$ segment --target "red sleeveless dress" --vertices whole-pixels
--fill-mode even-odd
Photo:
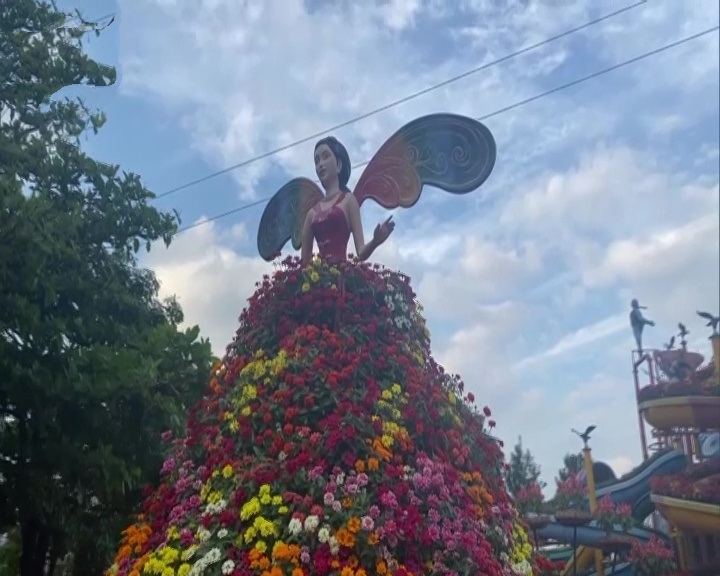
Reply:
[[[344,197],[345,193],[341,193],[338,197],[329,207],[322,209],[317,204],[312,222],[312,231],[317,243],[320,257],[328,263],[335,264],[346,261],[347,257],[347,246],[351,232],[347,219],[339,204]]]

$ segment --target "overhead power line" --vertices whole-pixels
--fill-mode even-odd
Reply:
[[[509,54],[408,95],[355,117],[277,148],[273,149],[197,179],[171,189],[156,196],[156,200],[166,197],[219,176],[262,160],[320,137],[328,133],[348,126],[393,108],[477,73],[512,59],[543,46],[636,8],[647,3],[647,0],[640,1],[597,18]]]
[[[548,96],[578,85],[653,56],[670,50],[719,30],[720,26],[715,26],[631,58],[550,89],[516,102],[479,117],[475,120],[482,121],[494,117],[536,101]],[[175,235],[226,217],[267,202],[273,196],[267,196],[256,201],[235,208],[179,229]],[[369,159],[351,167],[355,169],[368,165]]]

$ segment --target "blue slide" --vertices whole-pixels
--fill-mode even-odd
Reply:
[[[598,499],[608,495],[615,504],[625,503],[633,506],[633,517],[637,523],[643,522],[654,510],[650,497],[650,480],[653,476],[679,473],[687,467],[687,456],[682,452],[671,448],[657,453],[641,465],[619,479],[610,479],[599,484],[596,491]],[[547,526],[537,531],[537,536],[543,538],[571,544],[573,537],[573,529],[551,521]],[[605,535],[605,531],[593,523],[577,529],[577,545],[591,547]],[[667,534],[644,528],[634,528],[628,534],[646,542],[653,536],[668,542]],[[620,576],[632,574],[630,565],[624,564],[616,566],[614,574]],[[610,468],[599,462],[595,464],[601,469]]]
[[[599,485],[596,491],[598,499],[608,495],[615,504],[625,503],[633,506],[633,516],[637,522],[641,522],[651,514],[654,508],[649,498],[650,492],[650,480],[653,476],[675,474],[685,470],[688,463],[686,455],[682,452],[674,449],[668,449],[657,453],[641,465],[619,479],[605,482]]]

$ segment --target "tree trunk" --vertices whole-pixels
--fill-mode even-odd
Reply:
[[[44,576],[48,550],[50,543],[50,534],[46,527],[36,521],[31,520],[23,523],[21,531],[22,539],[22,549],[20,561],[20,576]]]

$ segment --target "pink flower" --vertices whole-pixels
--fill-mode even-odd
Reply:
[[[363,530],[369,532],[373,530],[375,524],[373,518],[369,516],[364,516],[361,520],[361,525]]]

